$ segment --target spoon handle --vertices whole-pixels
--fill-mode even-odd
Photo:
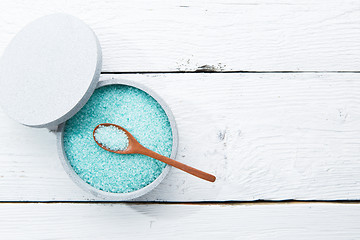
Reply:
[[[210,174],[194,168],[177,161],[164,156],[159,154],[144,147],[140,147],[142,148],[137,149],[137,153],[145,155],[163,162],[174,167],[184,171],[197,177],[203,179],[207,181],[214,182],[216,179],[216,177]]]

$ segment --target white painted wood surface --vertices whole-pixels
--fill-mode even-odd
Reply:
[[[171,107],[179,126],[180,144],[178,160],[216,174],[218,181],[214,184],[206,183],[174,169],[158,188],[137,201],[180,201],[269,200],[297,199],[302,200],[360,200],[360,73],[324,73],[331,71],[360,71],[360,4],[358,0],[278,0],[257,0],[239,1],[235,0],[153,1],[140,0],[126,1],[107,0],[101,1],[74,0],[70,1],[52,0],[27,1],[23,0],[1,0],[0,5],[0,55],[15,34],[30,21],[47,14],[62,12],[77,16],[91,26],[99,37],[103,50],[103,72],[210,71],[322,71],[318,73],[238,74],[195,74],[103,75],[102,79],[119,77],[141,82],[159,93]],[[0,203],[0,239],[137,239],[141,238],[152,239],[292,239],[360,239],[360,204],[294,204],[216,205],[80,204],[68,203],[58,204]],[[85,201],[100,200],[84,193],[67,176],[58,159],[54,135],[43,129],[33,129],[16,124],[0,110],[0,201]]]
[[[63,1],[59,0],[40,0],[36,1],[16,0],[1,0],[0,5],[0,54],[11,39],[25,24],[41,16],[56,12],[65,12],[79,17],[91,26],[99,37],[103,49],[104,63],[103,71],[113,71],[120,72],[196,70],[205,65],[209,65],[208,69],[220,70],[271,71],[277,70],[282,71],[359,71],[360,57],[360,4],[358,0],[277,0],[249,0],[245,1],[231,0],[217,0],[171,1],[155,0],[150,2],[146,0],[123,1],[113,0],[96,1],[80,0]]]
[[[64,204],[0,204],[0,224],[1,228],[0,239],[161,239],[278,239],[325,239],[360,239],[360,205],[354,204],[349,205],[339,204],[301,204],[269,205],[206,206],[186,205],[122,205]]]
[[[311,200],[360,199],[360,74],[199,74],[103,75],[102,79],[120,77],[142,83],[156,91],[168,104],[172,110],[178,124],[180,141],[178,160],[217,175],[217,181],[213,184],[195,178],[174,168],[165,180],[152,192],[137,200],[144,201],[199,201],[254,200],[260,199],[273,200],[294,199]],[[63,169],[58,158],[54,135],[43,129],[33,129],[16,124],[1,112],[0,139],[0,199],[4,201],[93,200],[92,196],[86,194],[70,181]]]

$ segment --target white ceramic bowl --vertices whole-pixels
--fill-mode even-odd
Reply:
[[[161,174],[151,183],[145,187],[133,192],[125,193],[116,193],[106,192],[98,189],[88,184],[78,176],[72,167],[67,158],[64,150],[63,137],[65,122],[59,125],[57,133],[57,139],[58,153],[63,166],[65,170],[73,181],[78,185],[84,190],[96,196],[107,200],[120,201],[133,199],[141,196],[149,192],[155,188],[165,177],[168,173],[171,167],[170,164],[166,166]],[[97,86],[97,88],[109,85],[125,85],[134,87],[139,89],[147,93],[151,96],[161,105],[165,112],[169,120],[171,126],[173,139],[173,143],[172,147],[171,158],[175,159],[177,153],[178,145],[178,133],[176,123],[173,115],[170,109],[166,103],[153,91],[146,87],[138,83],[126,80],[120,79],[112,79],[110,80],[100,81]]]

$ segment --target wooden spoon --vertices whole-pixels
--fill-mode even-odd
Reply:
[[[103,123],[96,126],[93,132],[93,137],[95,141],[99,146],[105,150],[115,153],[122,154],[140,154],[145,155],[163,162],[184,171],[195,176],[208,181],[213,182],[216,180],[216,177],[212,175],[184,164],[159,154],[146,148],[139,143],[127,130],[120,126],[113,124],[107,123]],[[95,131],[101,126],[107,127],[109,126],[113,126],[123,131],[127,135],[129,142],[128,147],[124,150],[119,150],[115,151],[108,148],[99,143],[95,137]]]

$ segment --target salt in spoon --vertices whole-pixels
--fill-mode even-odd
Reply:
[[[114,124],[108,123],[104,123],[97,125],[94,129],[93,133],[93,137],[96,143],[102,148],[110,152],[121,154],[140,154],[145,155],[163,162],[186,172],[207,181],[214,182],[216,179],[216,177],[212,175],[197,169],[191,167],[182,163],[169,158],[150,150],[140,144],[127,130],[120,126]],[[109,148],[98,142],[95,136],[96,130],[100,127],[108,127],[113,126],[124,132],[128,138],[128,144],[126,149],[122,150],[113,150]]]

